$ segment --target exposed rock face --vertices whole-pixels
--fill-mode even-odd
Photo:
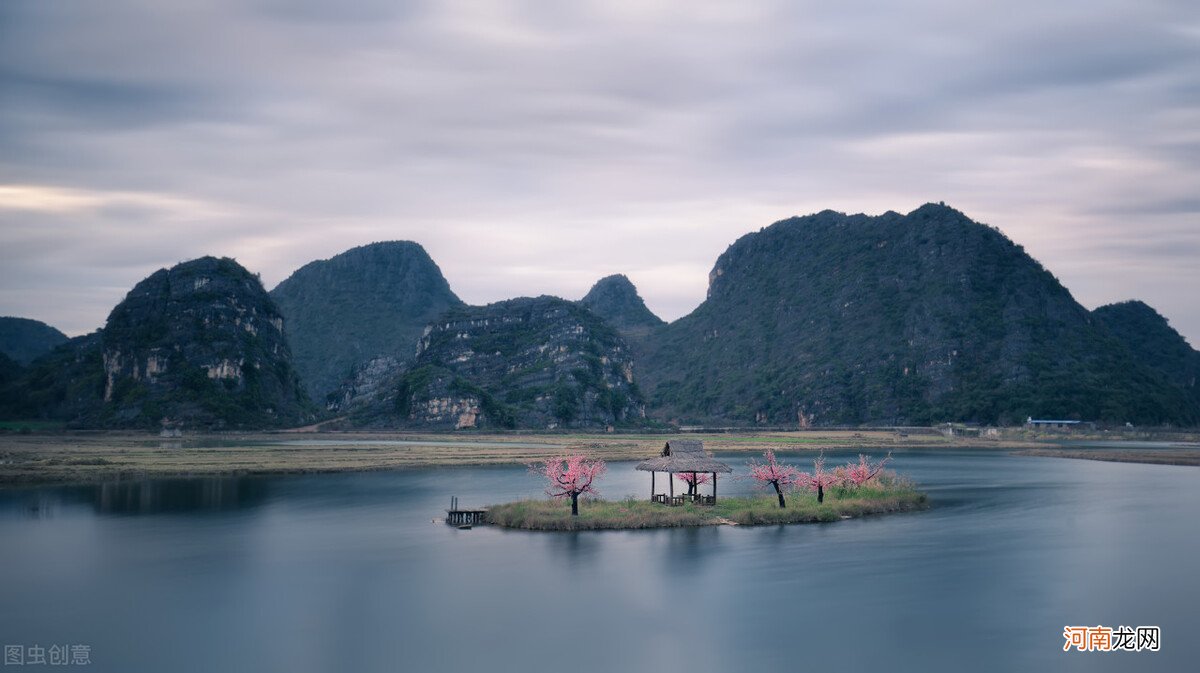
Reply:
[[[370,400],[387,393],[382,389],[402,369],[404,362],[394,357],[383,356],[368,361],[359,366],[351,377],[336,391],[327,396],[325,405],[327,410],[335,412],[350,408],[357,401]]]
[[[387,372],[387,363],[378,362],[360,371],[353,385],[339,396],[336,411],[349,412],[355,424],[377,426],[415,426],[449,428],[526,427],[594,427],[641,422],[645,411],[635,381],[629,350],[620,335],[591,312],[572,302],[546,296],[510,300],[482,307],[465,307],[451,310],[426,328],[417,345],[418,355],[408,366]]]
[[[308,263],[276,287],[271,293],[286,318],[285,327],[297,368],[312,399],[323,401],[363,364],[375,358],[388,357],[404,362],[412,358],[423,327],[449,308],[461,305],[439,269],[420,245],[411,242],[393,241],[358,247],[329,259]]]
[[[596,283],[580,303],[595,313],[626,336],[641,336],[665,323],[648,309],[632,283],[626,276],[619,274],[606,277]]]
[[[312,412],[292,365],[279,311],[257,278],[232,260],[206,257],[158,271],[137,285],[110,315],[103,333],[104,397],[107,412],[116,423],[144,424],[160,422],[164,418],[192,425],[254,427],[299,423]]]
[[[13,317],[0,317],[0,353],[21,365],[28,365],[35,359],[49,352],[58,346],[66,342],[68,338],[62,332],[51,326],[36,320]]]
[[[927,205],[907,215],[849,216],[830,211],[782,221],[738,240],[715,262],[707,298],[693,313],[657,331],[642,345],[641,376],[652,404],[666,419],[737,424],[818,425],[876,423],[923,423],[951,420],[1018,423],[1028,415],[1117,421],[1191,423],[1197,416],[1180,391],[1131,357],[1129,351],[1091,316],[1049,272],[997,231],[942,205]]]
[[[110,315],[103,331],[69,342],[36,362],[20,385],[31,411],[90,427],[156,427],[162,423],[207,428],[257,428],[296,424],[311,418],[313,411],[293,369],[279,313],[258,279],[232,260],[205,257],[156,272],[135,286]]]
[[[658,418],[685,423],[814,427],[838,424],[920,424],[952,420],[1018,424],[1028,416],[1185,426],[1200,423],[1199,356],[1153,309],[1136,301],[1085,311],[1051,274],[1000,233],[942,205],[927,205],[907,215],[849,216],[829,211],[783,221],[739,239],[715,262],[706,299],[692,314],[666,326],[655,318],[623,275],[602,279],[579,303],[548,297],[517,299],[482,307],[463,307],[421,247],[411,243],[376,243],[303,267],[274,291],[297,324],[288,323],[254,276],[231,260],[204,258],[155,273],[134,288],[112,313],[104,330],[62,343],[27,365],[0,351],[0,418],[61,419],[79,427],[262,428],[305,422],[313,413],[294,369],[286,337],[300,350],[327,412],[348,416],[348,425],[458,429],[584,427],[640,424],[644,420],[643,384]],[[62,335],[42,330],[35,351]]]
[[[1194,404],[1200,404],[1200,352],[1192,348],[1184,337],[1171,327],[1167,320],[1154,309],[1143,302],[1134,300],[1103,306],[1094,310],[1093,315],[1128,347],[1138,361],[1154,370],[1188,393]]]

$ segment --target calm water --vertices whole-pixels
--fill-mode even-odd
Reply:
[[[1200,469],[1090,462],[979,453],[898,453],[894,467],[922,483],[935,502],[931,511],[822,525],[562,534],[516,532],[485,528],[463,531],[432,523],[454,493],[467,505],[539,494],[539,484],[519,467],[495,467],[267,478],[213,479],[0,492],[0,644],[89,644],[94,671],[622,671],[881,670],[895,671],[1195,670],[1200,650],[1200,529]],[[1135,654],[1063,654],[1061,630],[1064,625],[1161,625],[1162,652]],[[617,462],[603,483],[608,497],[648,492],[647,476]],[[746,484],[724,480],[720,493],[744,492]]]

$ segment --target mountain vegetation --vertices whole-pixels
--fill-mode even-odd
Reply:
[[[0,391],[20,378],[24,368],[17,362],[4,353],[0,351]]]
[[[414,357],[416,344],[424,327],[448,309],[462,305],[433,261],[419,244],[405,241],[390,241],[354,248],[331,258],[306,264],[270,292],[285,317],[285,330],[293,352],[295,365],[312,399],[320,401],[339,386],[364,362],[382,357],[404,362]]]
[[[939,203],[906,214],[850,215],[830,211],[784,220],[738,239],[715,261],[706,298],[692,313],[667,325],[649,310],[628,277],[604,277],[578,303],[544,295],[470,307],[461,302],[422,247],[412,242],[373,243],[303,266],[268,295],[256,277],[231,259],[207,257],[158,271],[139,283],[112,312],[102,330],[71,339],[36,321],[0,318],[0,419],[57,421],[86,428],[272,428],[337,417],[344,428],[599,428],[660,423],[786,427],[930,424],[951,421],[1017,425],[1030,416],[1145,425],[1200,425],[1200,356],[1155,310],[1136,300],[1086,311],[1053,275],[1003,234]]]
[[[588,427],[642,423],[645,409],[634,378],[631,353],[621,336],[600,318],[578,304],[551,296],[513,299],[485,306],[453,308],[428,327],[417,346],[418,356],[406,366],[393,361],[366,367],[343,391],[333,410],[349,415],[352,425],[460,428],[519,428]]]
[[[0,353],[21,365],[28,365],[35,359],[67,341],[67,336],[57,329],[40,321],[16,317],[0,317]]]
[[[948,206],[928,204],[906,215],[890,212],[877,217],[826,212],[784,220],[739,239],[719,257],[710,275],[707,299],[692,313],[664,328],[640,345],[639,368],[651,408],[669,420],[745,425],[919,424],[950,420],[1017,424],[1028,416],[1143,423],[1197,423],[1200,415],[1180,388],[1134,358],[1128,347],[1078,304],[1056,278],[999,231],[974,222]]]
[[[98,331],[88,335],[72,338],[18,372],[0,390],[0,418],[19,420],[56,420],[69,421],[79,427],[102,427],[100,412],[103,405],[104,370],[102,356],[102,333]]]
[[[1182,335],[1172,328],[1166,318],[1144,302],[1134,300],[1098,307],[1092,314],[1130,349],[1136,359],[1142,364],[1152,369],[1186,392],[1191,397],[1193,404],[1200,405],[1200,351],[1193,349]]]
[[[257,278],[232,260],[206,257],[158,271],[136,285],[112,311],[102,331],[71,340],[34,362],[4,397],[9,401],[8,416],[57,418],[82,427],[158,427],[161,423],[210,428],[256,428],[295,424],[312,417],[313,410],[295,372],[283,333],[283,318]]]
[[[626,336],[644,336],[655,328],[662,326],[666,323],[648,309],[631,281],[625,275],[618,274],[608,276],[599,280],[579,303],[590,310]]]

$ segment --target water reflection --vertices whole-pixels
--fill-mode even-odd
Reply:
[[[25,499],[22,506],[17,510],[27,518],[32,519],[50,519],[55,516],[59,499],[51,494],[43,492],[36,492],[28,495]]]
[[[573,569],[584,569],[592,567],[597,563],[602,547],[604,536],[585,531],[541,534],[548,550],[553,558],[565,560],[568,566]]]
[[[659,557],[662,562],[662,571],[686,578],[699,575],[705,563],[712,560],[711,548],[719,543],[715,525],[701,528],[683,528],[663,531],[653,543],[657,543],[661,548]]]
[[[92,503],[96,512],[110,514],[196,513],[235,510],[257,507],[266,501],[269,491],[266,480],[261,478],[224,477],[218,478],[158,480],[104,483],[90,487]]]

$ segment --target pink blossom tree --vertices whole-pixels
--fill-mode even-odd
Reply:
[[[872,463],[869,456],[860,453],[858,464],[851,463],[846,466],[845,471],[846,476],[845,483],[856,487],[864,485],[875,478],[883,471],[884,467],[891,459],[890,451],[885,458],[876,463]]]
[[[799,474],[798,482],[800,486],[816,492],[818,503],[823,503],[825,488],[841,483],[842,477],[839,471],[829,472],[824,468],[825,459],[822,452],[814,462],[814,468],[812,473],[803,472]]]
[[[578,454],[549,458],[545,462],[531,465],[531,471],[547,479],[549,483],[545,491],[548,496],[555,499],[570,499],[572,516],[578,516],[578,500],[581,495],[599,495],[594,483],[606,472],[606,465],[602,459],[590,459]]]
[[[681,480],[688,486],[687,495],[695,495],[698,491],[698,485],[707,484],[711,482],[711,476],[707,473],[700,473],[682,472],[680,473],[675,473],[675,477]]]
[[[759,463],[751,459],[749,464],[750,472],[750,477],[763,487],[769,486],[773,487],[777,495],[780,508],[785,508],[786,504],[783,491],[796,485],[801,474],[794,466],[778,464],[773,450],[767,450],[764,455],[765,463]]]

